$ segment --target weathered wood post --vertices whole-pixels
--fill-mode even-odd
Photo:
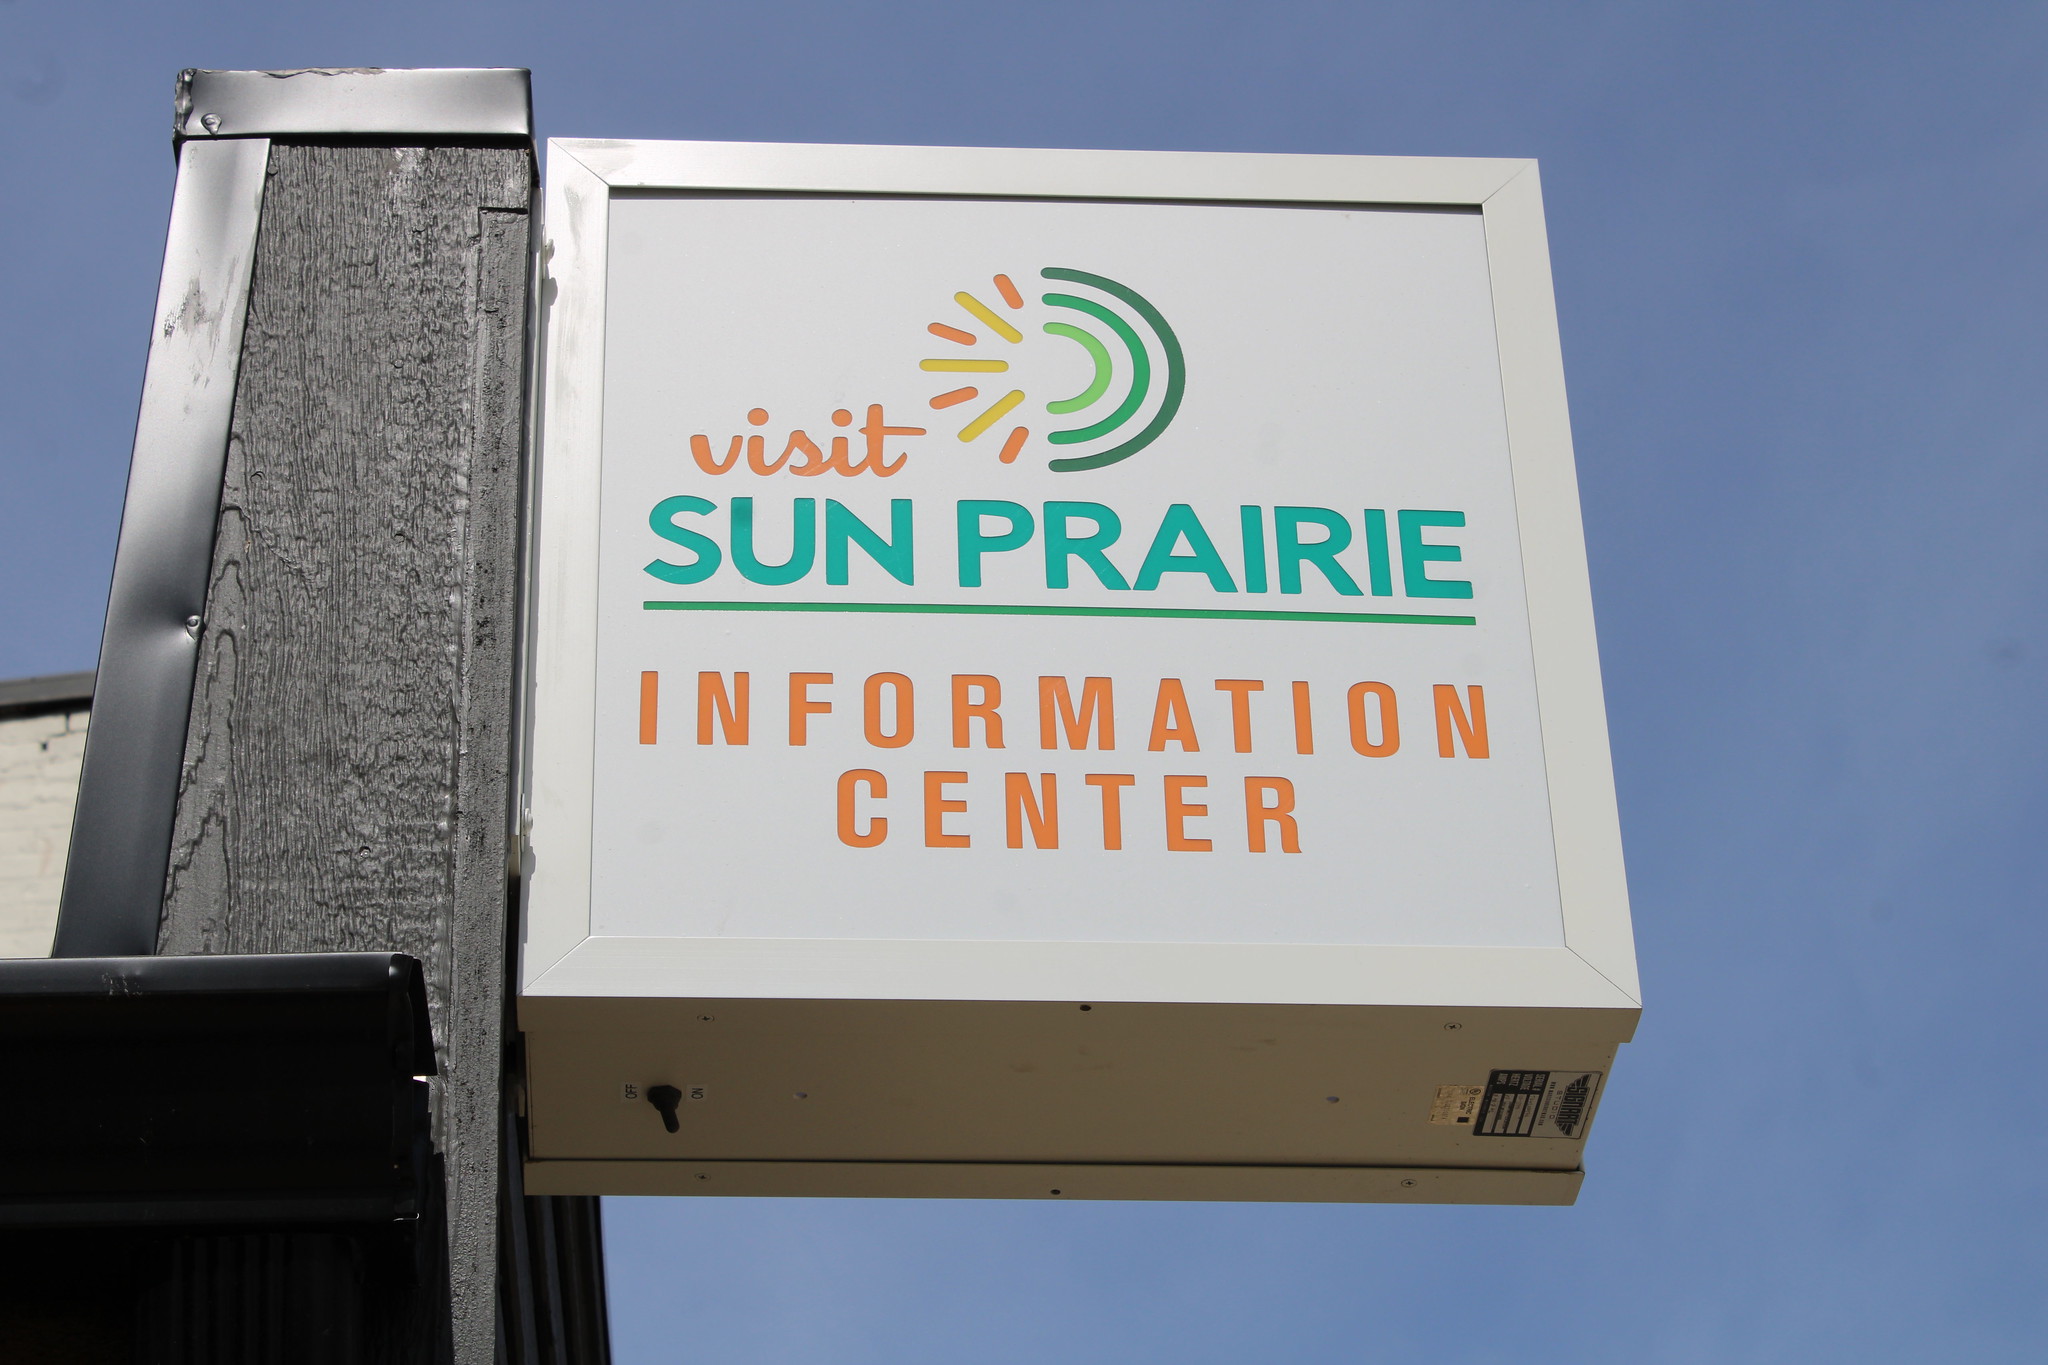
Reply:
[[[181,175],[57,942],[57,956],[399,952],[423,963],[438,1068],[431,1087],[432,1168],[417,1221],[402,1229],[185,1227],[126,1242],[147,1359],[227,1359],[219,1345],[244,1328],[264,1345],[240,1358],[583,1362],[608,1356],[595,1200],[529,1200],[520,1192],[511,1073],[512,786],[525,464],[525,400],[535,166],[526,71],[183,72],[176,106]],[[291,1323],[324,1323],[318,1351]]]
[[[309,71],[280,80],[248,73],[194,73],[180,99],[183,134],[290,133],[289,118],[338,80],[359,82],[355,108],[380,113],[271,144],[159,935],[161,953],[404,950],[425,962],[441,1075],[436,1091],[435,1144],[444,1168],[451,1324],[460,1359],[488,1339],[493,1318],[505,1003],[507,851],[520,489],[524,338],[534,155],[515,139],[409,133],[378,90],[381,78]]]

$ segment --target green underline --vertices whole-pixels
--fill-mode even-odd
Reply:
[[[991,615],[1323,622],[1327,623],[1473,626],[1477,619],[1471,616],[1293,611],[1075,606],[830,602],[646,601],[642,607],[652,611],[744,611],[834,613]]]

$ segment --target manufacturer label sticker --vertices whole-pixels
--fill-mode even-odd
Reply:
[[[1603,1072],[1567,1071],[1494,1070],[1484,1091],[1473,1131],[1485,1136],[1573,1139],[1585,1135]]]
[[[1437,1087],[1429,1118],[1431,1124],[1471,1126],[1475,1123],[1486,1087],[1469,1085],[1443,1085]]]

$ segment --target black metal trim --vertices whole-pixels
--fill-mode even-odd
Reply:
[[[389,1221],[417,1216],[429,1178],[426,1076],[436,1069],[420,961],[398,953],[0,960],[0,1085],[10,1119],[0,1126],[0,1226],[298,1225]]]
[[[53,952],[56,957],[134,956],[155,952],[240,356],[268,156],[267,141],[197,144],[181,157],[96,680],[96,708],[87,738]]]
[[[179,74],[174,107],[175,140],[281,136],[440,138],[509,138],[532,139],[530,72],[525,68],[415,69],[311,68],[273,71],[188,69]]]

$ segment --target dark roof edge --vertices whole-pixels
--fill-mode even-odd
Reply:
[[[16,718],[44,714],[90,710],[96,674],[91,670],[0,681],[0,719]]]

